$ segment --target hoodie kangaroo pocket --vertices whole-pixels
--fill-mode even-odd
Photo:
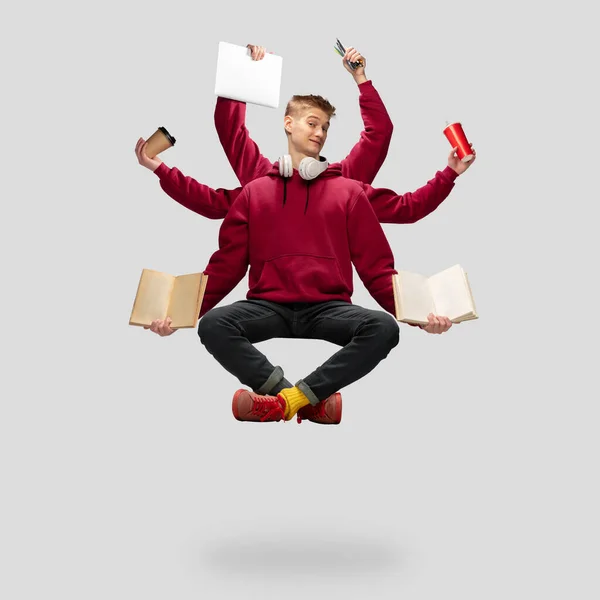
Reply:
[[[316,293],[325,294],[341,294],[348,293],[348,287],[344,281],[336,258],[303,254],[296,254],[292,255],[284,255],[265,261],[256,289],[262,292],[270,292],[285,291],[291,293],[296,293],[301,296],[310,296]]]

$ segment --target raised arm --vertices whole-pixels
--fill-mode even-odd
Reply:
[[[398,194],[392,190],[384,188],[374,188],[369,185],[362,185],[365,193],[379,221],[383,223],[413,223],[423,218],[432,212],[447,198],[454,186],[456,178],[463,173],[475,162],[477,152],[473,149],[475,157],[467,164],[461,162],[455,154],[455,149],[451,149],[448,159],[448,165],[441,171],[437,171],[435,175],[427,184],[413,192],[408,192],[404,194]]]
[[[401,194],[386,188],[374,188],[368,185],[363,186],[366,195],[373,208],[377,217],[381,223],[394,223],[399,224],[413,223],[423,218],[435,210],[448,196],[454,185],[456,174],[448,167],[442,171],[438,171],[432,179],[428,181],[426,185],[414,191]]]
[[[224,219],[236,199],[242,191],[241,187],[230,190],[221,188],[215,189],[200,183],[188,176],[183,175],[176,167],[169,168],[162,162],[154,172],[158,177],[161,188],[173,199],[183,206],[194,212],[210,219]]]
[[[393,292],[392,275],[396,273],[393,254],[384,232],[364,192],[361,191],[349,209],[347,221],[347,230],[350,249],[351,259],[361,280],[370,294],[384,310],[395,316],[395,308]]]
[[[245,124],[246,112],[246,103],[229,99],[218,97],[215,108],[214,119],[217,133],[228,160],[242,186],[244,186],[251,181],[266,174],[271,169],[272,163],[266,157],[262,155],[257,145],[251,138]],[[248,45],[253,59],[258,60],[263,59],[265,51],[263,47]]]
[[[393,124],[380,96],[370,80],[365,75],[366,59],[351,46],[342,60],[344,68],[350,72],[358,86],[359,92],[359,104],[364,126],[358,141],[347,156],[340,162],[344,176],[370,185],[379,171],[387,155],[393,131]],[[347,60],[355,61],[362,60],[363,66],[353,70],[347,65]]]
[[[248,203],[246,193],[243,191],[232,206],[222,224],[219,233],[219,248],[211,257],[207,266],[203,271],[209,276],[199,316],[201,317],[216,305],[236,287],[246,274],[249,262],[248,245]]]
[[[214,189],[199,183],[195,180],[182,174],[176,167],[170,168],[158,157],[149,158],[145,151],[147,142],[143,138],[139,138],[136,144],[135,151],[139,164],[156,174],[159,179],[162,189],[171,197],[179,203],[190,210],[211,219],[220,219],[224,218],[232,204],[240,193],[242,188],[237,188],[233,190]]]
[[[271,168],[272,164],[266,157],[262,155],[257,145],[251,138],[248,130],[245,125],[246,103],[219,97],[218,96],[215,109],[215,126],[222,146],[229,162],[242,186],[267,173]]]

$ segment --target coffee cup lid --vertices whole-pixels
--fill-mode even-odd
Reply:
[[[176,141],[176,139],[169,133],[165,127],[161,126],[158,129],[164,134],[172,145],[174,145]]]

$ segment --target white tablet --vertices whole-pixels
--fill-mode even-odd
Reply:
[[[279,104],[282,68],[282,57],[272,54],[265,54],[264,58],[258,61],[252,60],[250,50],[244,46],[240,46],[225,42],[219,42],[215,89],[215,95],[236,100],[278,109]]]

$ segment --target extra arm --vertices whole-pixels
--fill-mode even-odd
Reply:
[[[215,125],[219,139],[229,162],[242,186],[244,186],[251,181],[266,174],[271,169],[272,164],[266,157],[262,155],[258,146],[251,138],[245,124],[246,114],[246,103],[225,98],[217,97],[214,116]]]
[[[236,199],[242,191],[242,187],[231,190],[221,189],[214,189],[200,183],[188,176],[183,175],[176,167],[169,168],[162,162],[154,172],[158,177],[161,188],[173,199],[183,206],[194,212],[210,219],[223,219]]]
[[[203,271],[209,276],[199,316],[201,317],[216,305],[236,287],[246,274],[249,262],[248,243],[248,202],[247,195],[243,190],[225,218],[219,232],[219,248],[211,257],[207,266]]]
[[[351,257],[352,261],[361,280],[370,294],[384,310],[395,316],[395,308],[393,292],[392,275],[396,273],[393,254],[384,232],[364,192],[360,192],[349,210],[347,222]]]
[[[394,223],[399,224],[413,223],[423,218],[432,212],[447,198],[454,186],[457,173],[448,166],[443,171],[438,171],[435,175],[427,184],[413,192],[408,192],[404,194],[398,194],[392,190],[384,188],[374,188],[368,184],[363,186],[366,195],[380,223]]]
[[[364,128],[357,143],[345,159],[341,161],[342,171],[343,176],[368,184],[372,183],[380,169],[387,155],[393,131],[393,123],[378,92],[374,87],[371,79],[359,84],[359,102]]]

